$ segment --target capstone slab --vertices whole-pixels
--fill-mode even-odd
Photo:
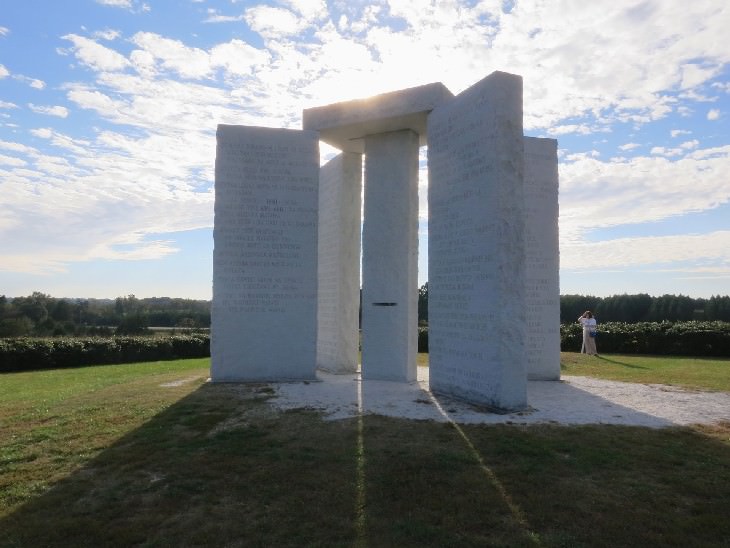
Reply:
[[[433,83],[425,85],[387,93],[364,99],[359,99],[303,110],[303,129],[319,131],[321,140],[343,151],[364,153],[364,136],[410,129],[420,136],[420,146],[426,143],[426,119],[429,112],[439,105],[451,99],[454,95],[441,83]]]

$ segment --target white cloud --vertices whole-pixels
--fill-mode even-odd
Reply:
[[[11,77],[16,80],[24,83],[35,89],[41,90],[45,88],[46,85],[44,81],[26,76],[21,74],[15,74]]]
[[[149,12],[151,9],[147,3],[143,3],[139,4],[140,0],[93,0],[97,3],[105,6],[117,8],[125,9],[133,13],[142,13]]]
[[[49,139],[51,138],[53,133],[51,129],[49,128],[37,128],[35,129],[29,130],[31,134],[37,137],[45,139]]]
[[[108,41],[112,41],[117,39],[121,34],[118,30],[106,29],[106,30],[94,32],[94,37],[96,38],[103,39]]]
[[[641,147],[641,145],[637,143],[627,143],[618,147],[621,150],[626,151]]]
[[[66,158],[46,155],[36,154],[34,158],[34,162],[35,166],[38,170],[56,177],[60,177],[65,176],[76,171],[74,167]]]
[[[9,76],[10,74],[9,72],[4,65],[0,64],[0,79]]]
[[[210,52],[210,64],[214,67],[223,67],[230,75],[248,75],[252,73],[255,68],[265,65],[269,62],[270,56],[267,52],[258,49],[240,40],[235,39],[230,42],[218,45],[212,48]]]
[[[711,88],[715,88],[725,92],[726,93],[730,93],[730,82],[715,82],[711,84]]]
[[[654,155],[658,155],[668,157],[672,157],[679,156],[685,154],[687,149],[695,148],[699,142],[695,140],[696,141],[688,141],[677,147],[668,148],[668,147],[659,146],[651,147],[650,154]]]
[[[201,169],[213,154],[216,140],[196,134],[136,138],[104,131],[94,143],[73,138],[48,128],[32,130],[35,135],[47,139],[63,150],[62,156],[33,154],[34,168],[18,165],[3,172],[4,198],[14,204],[12,210],[5,209],[0,224],[4,239],[2,270],[39,273],[62,271],[67,263],[94,259],[125,260],[155,259],[176,252],[169,239],[145,236],[210,226],[212,215],[211,168]]]
[[[157,70],[155,58],[150,52],[143,50],[135,49],[130,54],[130,62],[133,68],[142,76],[146,78],[153,78],[157,74]]]
[[[610,268],[635,268],[647,265],[657,265],[676,262],[726,261],[730,263],[730,231],[718,231],[710,233],[666,236],[623,238],[598,242],[586,242],[571,244],[561,247],[561,267],[567,270],[590,270]]]
[[[700,144],[698,140],[694,139],[694,140],[684,142],[678,146],[684,149],[693,149],[697,148]]]
[[[680,86],[681,89],[691,89],[703,84],[714,77],[720,72],[721,66],[716,65],[712,66],[701,66],[695,63],[689,63],[684,65],[680,68],[682,75]]]
[[[155,33],[145,32],[138,32],[132,38],[132,42],[143,50],[147,52],[166,69],[174,72],[185,78],[205,78],[211,71],[209,56],[207,52],[203,50],[186,46],[181,41],[165,38]]]
[[[95,110],[100,114],[104,115],[109,118],[113,118],[114,116],[123,105],[119,102],[113,100],[109,97],[98,91],[93,91],[83,88],[76,88],[70,90],[67,95],[69,100],[84,108]]]
[[[707,116],[707,120],[714,121],[720,118],[720,110],[716,109],[712,109],[708,111]]]
[[[687,117],[691,116],[692,112],[694,111],[690,108],[683,105],[677,108],[677,111],[680,116]]]
[[[124,8],[131,9],[132,7],[132,0],[95,0],[98,4],[114,7]]]
[[[688,135],[693,133],[691,132],[693,131],[687,130],[674,129],[670,131],[671,138],[675,138],[682,135]]]
[[[298,17],[289,10],[280,8],[261,5],[250,8],[245,11],[245,19],[248,25],[256,32],[266,37],[270,38],[288,36],[294,35],[307,28],[308,23],[305,19]]]
[[[730,188],[726,183],[726,166],[730,158],[730,145],[720,147],[688,151],[680,148],[681,158],[671,159],[666,155],[642,156],[605,162],[586,156],[560,165],[561,207],[561,242],[584,241],[586,233],[595,228],[656,221],[714,208],[730,201]]]
[[[123,70],[129,65],[128,61],[125,57],[114,50],[102,45],[91,39],[74,34],[67,34],[61,38],[70,41],[73,45],[72,50],[79,61],[90,68],[97,71],[118,71]]]
[[[13,103],[0,100],[0,108],[8,109],[17,108],[18,108],[16,104]]]
[[[34,112],[41,114],[49,115],[58,117],[62,118],[66,118],[69,112],[68,109],[62,106],[41,106],[28,103],[28,107]]]
[[[316,21],[326,19],[329,15],[326,0],[281,0],[281,3],[288,7],[308,21]]]
[[[26,145],[19,143],[0,140],[0,149],[9,150],[17,152],[26,153],[33,153],[37,151],[35,149]]]
[[[719,99],[715,96],[709,96],[699,92],[694,89],[692,89],[679,93],[677,97],[683,100],[689,101],[700,102],[715,102]]]
[[[585,135],[593,133],[599,130],[595,128],[592,128],[586,124],[562,124],[550,128],[550,135],[557,136],[567,134],[574,134]]]
[[[31,134],[39,138],[46,139],[53,145],[63,150],[65,154],[70,154],[78,156],[80,158],[93,154],[89,141],[74,138],[49,128],[37,128],[29,131]]]
[[[0,165],[11,166],[23,166],[28,165],[26,161],[19,158],[0,154]]]
[[[236,15],[221,15],[217,9],[209,8],[207,11],[208,16],[203,21],[203,23],[222,23],[242,21],[244,20],[244,14]]]
[[[0,36],[4,36],[10,33],[10,30],[6,27],[4,27],[0,26]]]

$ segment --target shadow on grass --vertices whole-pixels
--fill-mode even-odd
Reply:
[[[0,521],[0,546],[192,546],[288,546],[314,544],[334,545],[354,539],[355,431],[351,423],[333,423],[321,428],[311,428],[312,421],[320,421],[310,413],[273,414],[265,400],[270,390],[249,385],[207,385],[182,399],[98,455],[82,468]]]
[[[730,527],[724,517],[730,497],[730,450],[726,444],[685,429],[652,430],[633,427],[467,426],[367,415],[331,422],[310,411],[275,412],[265,401],[273,390],[265,385],[205,385],[110,446],[83,467],[0,521],[1,546],[428,546],[713,545],[729,537]]]
[[[601,354],[600,356],[596,356],[597,359],[614,364],[633,369],[640,369],[647,370],[651,368],[643,366],[638,365],[607,358]]]

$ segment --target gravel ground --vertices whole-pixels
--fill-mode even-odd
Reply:
[[[488,424],[524,424],[547,423],[571,425],[584,424],[607,424],[632,425],[658,428],[679,425],[716,423],[730,420],[730,393],[697,391],[662,385],[652,385],[609,381],[586,377],[564,376],[561,381],[528,381],[528,402],[531,409],[517,413],[498,414],[449,398],[432,394],[428,388],[428,368],[418,367],[418,382],[408,383],[362,380],[356,374],[338,375],[318,372],[319,382],[273,384],[276,394],[270,401],[275,407],[282,410],[306,408],[322,411],[326,419],[333,420],[353,417],[359,414],[374,414],[418,420],[449,421],[465,424],[483,423]]]

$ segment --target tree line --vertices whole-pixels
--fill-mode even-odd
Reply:
[[[113,299],[73,299],[55,298],[40,292],[34,292],[30,296],[10,298],[0,294],[0,337],[105,335],[118,334],[130,335],[144,333],[149,326],[175,328],[210,328],[210,301],[166,297],[140,298],[130,295]],[[651,296],[647,294],[624,294],[607,297],[598,297],[587,295],[561,295],[560,300],[560,319],[563,324],[573,323],[586,310],[591,310],[600,322],[624,322],[628,323],[664,321],[715,320],[730,322],[730,296],[714,296],[708,299],[676,295]],[[428,325],[428,282],[418,289],[418,319],[420,325]]]
[[[587,295],[560,295],[560,321],[564,324],[575,322],[580,315],[588,309],[602,322],[624,322],[629,323],[671,321],[686,321],[695,320],[712,321],[716,320],[730,322],[730,296],[713,296],[709,298],[694,298],[682,295],[666,295],[655,297],[645,294],[623,294],[607,297],[599,297]],[[419,288],[418,303],[418,311],[419,325],[428,324],[428,282]]]
[[[708,321],[721,321],[730,322],[730,296],[713,296],[709,298],[694,298],[682,295],[665,295],[654,297],[647,294],[622,294],[603,298],[594,296],[574,295],[561,295],[560,300],[560,313],[561,323],[573,323],[586,310],[591,310],[600,322],[624,322],[629,323],[670,321],[670,322],[695,320]]]
[[[0,294],[0,337],[37,336],[66,336],[122,334],[129,335],[145,333],[149,326],[176,328],[206,328],[210,326],[210,301],[162,297],[140,299],[132,295],[110,299],[75,299],[55,298],[40,292],[34,292],[30,296],[10,298]]]

